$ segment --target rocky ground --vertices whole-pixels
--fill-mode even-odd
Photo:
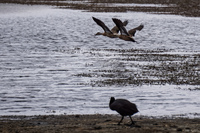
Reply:
[[[74,133],[78,132],[91,133],[95,133],[100,132],[104,133],[107,132],[111,133],[115,133],[119,132],[120,133],[124,132],[129,133],[129,132],[142,133],[175,133],[179,132],[198,133],[200,132],[200,119],[176,118],[158,118],[139,116],[135,116],[131,117],[137,122],[134,126],[130,126],[130,120],[128,117],[124,119],[123,123],[121,125],[117,125],[117,124],[121,118],[119,115],[102,115],[96,114],[98,115],[50,115],[28,116],[0,116],[0,132],[5,133],[57,133],[69,133],[67,132]]]

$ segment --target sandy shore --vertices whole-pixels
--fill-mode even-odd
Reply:
[[[128,117],[124,119],[123,123],[121,125],[117,125],[117,124],[121,117],[118,115],[41,115],[37,116],[0,116],[0,132],[5,133],[56,133],[54,132],[61,133],[75,132],[94,133],[100,132],[105,133],[105,132],[114,133],[121,132],[127,133],[131,132],[140,133],[174,133],[181,132],[200,133],[200,119],[176,118],[157,118],[138,116],[133,116],[133,118],[136,122],[135,126],[129,126],[130,121]]]

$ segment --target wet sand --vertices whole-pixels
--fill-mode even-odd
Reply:
[[[98,114],[96,115],[50,115],[28,116],[0,116],[0,132],[7,133],[53,133],[58,132],[56,133],[67,132],[74,133],[78,132],[91,133],[104,132],[115,133],[122,132],[127,133],[131,132],[140,133],[174,133],[181,132],[200,133],[200,119],[176,118],[158,118],[139,116],[134,116],[132,117],[136,123],[134,126],[129,126],[130,122],[130,118],[126,117],[121,125],[117,125],[121,117],[118,115],[102,115]]]

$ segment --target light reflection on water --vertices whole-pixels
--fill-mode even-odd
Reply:
[[[1,105],[0,110],[0,115],[8,115],[12,114],[16,115],[23,114],[29,115],[42,114],[73,114],[114,113],[108,109],[109,97],[114,96],[117,98],[125,98],[137,103],[141,115],[165,115],[199,113],[199,91],[189,91],[188,88],[192,89],[199,86],[154,85],[150,86],[146,85],[138,86],[123,86],[93,87],[89,84],[96,79],[104,79],[103,77],[93,76],[92,78],[88,77],[74,76],[78,74],[89,73],[96,70],[120,68],[127,67],[116,60],[122,57],[113,51],[104,51],[104,49],[129,49],[133,48],[142,49],[171,49],[172,53],[179,53],[183,52],[188,53],[199,53],[200,48],[199,41],[200,32],[199,18],[188,18],[179,16],[161,15],[155,15],[140,13],[93,13],[69,10],[55,9],[39,6],[4,5],[4,9],[9,8],[9,10],[20,8],[25,11],[0,14],[0,24],[1,28],[0,45],[0,101]],[[103,31],[91,19],[92,15],[101,19],[110,27],[115,26],[110,18],[115,17],[122,19],[129,19],[127,30],[142,23],[146,26],[142,31],[137,34],[135,38],[138,43],[133,43],[127,42],[117,39],[112,39],[100,36],[96,37],[93,35],[98,31]],[[91,49],[99,49],[102,51],[94,51]],[[30,10],[27,14],[25,10]]]

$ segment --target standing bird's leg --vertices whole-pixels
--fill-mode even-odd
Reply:
[[[122,121],[123,121],[124,117],[123,115],[121,119],[118,124],[119,126]]]
[[[136,123],[132,120],[131,116],[129,116],[131,120],[132,123],[129,125],[134,125]]]

